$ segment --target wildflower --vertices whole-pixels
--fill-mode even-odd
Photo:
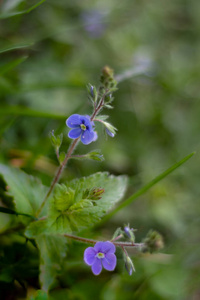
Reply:
[[[85,250],[84,255],[84,259],[85,263],[92,267],[92,271],[94,275],[98,275],[101,273],[102,269],[102,264],[105,269],[109,271],[113,271],[115,269],[116,265],[116,257],[114,253],[115,253],[116,249],[114,244],[108,241],[104,242],[97,242],[94,247],[89,247]]]
[[[66,124],[69,128],[73,128],[69,131],[68,136],[69,138],[74,139],[81,137],[81,139],[82,143],[86,145],[97,139],[97,134],[94,130],[94,122],[90,120],[90,117],[77,114],[73,114],[66,120]]]

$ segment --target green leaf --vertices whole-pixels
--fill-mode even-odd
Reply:
[[[14,50],[18,50],[22,49],[27,48],[33,45],[34,44],[30,44],[30,43],[28,44],[19,44],[9,45],[1,49],[0,50],[0,54],[2,53],[9,52]],[[1,15],[0,18],[1,20]]]
[[[0,73],[1,75],[13,69],[20,64],[25,61],[28,57],[29,56],[25,56],[20,58],[19,58],[12,61],[0,67]]]
[[[0,15],[0,19],[5,19],[11,17],[17,16],[18,15],[22,15],[30,12],[36,8],[44,2],[47,0],[42,0],[38,2],[37,3],[26,10],[15,12],[10,12],[4,13]]]
[[[44,198],[48,188],[42,185],[39,179],[33,177],[28,175],[22,171],[18,169],[13,168],[0,164],[0,174],[2,174],[3,178],[6,183],[8,187],[8,194],[13,196],[16,211],[27,214],[34,215],[39,208]]]
[[[59,233],[60,234],[77,232],[94,225],[109,210],[122,198],[126,189],[127,179],[125,176],[114,176],[107,173],[96,173],[96,174],[69,182],[61,185],[57,184],[54,191],[54,195],[49,204],[49,209],[48,218],[31,223],[25,233],[27,237],[31,238],[44,233],[51,234]],[[84,199],[85,191],[93,188],[100,188],[105,190],[101,198],[96,201],[89,199]]]
[[[14,211],[14,210],[3,207],[0,207],[0,212],[8,214],[13,214],[17,216],[20,215],[28,217],[36,220],[36,218],[35,217],[28,214],[26,214]]]
[[[48,296],[47,292],[40,290],[38,290],[35,296],[31,296],[28,300],[48,300]]]
[[[69,158],[71,158],[80,160],[89,159],[102,162],[103,160],[104,162],[104,158],[102,152],[101,154],[101,150],[96,150],[92,151],[86,154],[82,155],[74,155]]]
[[[57,278],[61,272],[62,267],[64,260],[66,256],[67,245],[67,241],[65,237],[59,236],[53,236],[41,235],[36,238],[36,242],[40,252],[40,280],[42,287],[43,290],[47,292],[50,288],[52,288],[57,285]]]
[[[0,116],[10,115],[19,116],[39,117],[44,118],[57,119],[64,120],[66,119],[66,115],[55,114],[53,113],[49,113],[45,111],[44,112],[39,110],[30,109],[30,108],[19,105],[13,106],[2,106],[1,104],[0,109]]]
[[[196,153],[194,152],[183,158],[183,159],[176,163],[165,171],[156,177],[151,181],[150,182],[140,189],[126,200],[114,210],[106,216],[104,217],[103,222],[107,221],[109,219],[115,214],[122,209],[130,204],[140,196],[147,192],[148,190],[160,181],[166,177],[175,170],[182,165],[188,160]]]

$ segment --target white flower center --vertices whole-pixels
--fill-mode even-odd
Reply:
[[[105,256],[105,254],[101,252],[100,252],[96,254],[96,257],[100,259],[104,258]]]
[[[86,126],[83,124],[80,125],[81,129],[85,131],[86,130]]]

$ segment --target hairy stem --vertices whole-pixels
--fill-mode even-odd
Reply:
[[[80,139],[81,138],[76,138],[78,139],[74,139],[74,140],[69,148],[67,153],[63,162],[58,169],[56,174],[46,195],[40,207],[36,213],[36,217],[38,217],[46,203],[46,202],[53,190],[56,184],[59,180],[64,169],[74,150]],[[92,115],[90,118],[91,121],[93,121],[95,117],[99,112],[103,106],[105,97],[108,91],[107,89],[106,91],[103,95],[98,105],[94,107],[94,110]]]
[[[36,218],[40,214],[47,200],[54,188],[56,183],[58,182],[65,166],[67,164],[68,160],[73,152],[75,148],[78,143],[80,138],[77,138],[76,140],[75,138],[71,145],[67,153],[63,162],[58,169],[56,174],[47,193],[41,205],[36,214]]]
[[[65,237],[81,242],[86,243],[92,244],[96,244],[98,242],[97,240],[89,239],[85,238],[72,235],[68,234],[64,234]],[[144,243],[140,243],[124,242],[118,242],[111,240],[112,243],[116,246],[123,247],[121,248],[126,247],[140,247],[144,246]]]

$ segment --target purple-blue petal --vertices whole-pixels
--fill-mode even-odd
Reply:
[[[70,116],[66,121],[66,125],[70,128],[75,128],[79,126],[80,126],[81,122],[81,118],[82,116],[78,114],[74,114]]]
[[[92,142],[95,136],[94,131],[92,131],[86,130],[82,133],[81,138],[82,143],[86,145]]]
[[[109,136],[114,137],[116,135],[113,133],[109,130],[107,129],[109,128],[106,128],[106,132]]]
[[[76,138],[80,137],[80,136],[82,132],[81,128],[79,127],[80,128],[75,128],[69,131],[68,136],[68,137],[72,139],[76,139]]]
[[[90,117],[88,116],[80,116],[81,124],[83,124],[88,128],[86,129],[92,130],[92,122],[90,121]]]
[[[98,135],[96,131],[94,131],[94,135],[93,142],[97,140],[98,139]]]
[[[107,253],[109,254],[106,254],[104,258],[102,259],[102,263],[104,268],[109,271],[113,271],[115,269],[116,265],[116,258],[115,254],[111,253]]]
[[[94,264],[95,260],[96,251],[95,251],[93,247],[89,247],[85,250],[84,255],[84,260],[86,264],[90,265],[90,266]]]
[[[102,269],[102,263],[101,259],[95,258],[95,260],[92,266],[92,271],[94,275],[99,275],[101,273]]]
[[[111,253],[115,253],[116,249],[115,245],[109,241],[106,241],[105,243],[104,241],[101,247],[101,251],[105,254]]]
[[[94,247],[95,251],[98,252],[103,252],[102,249],[103,245],[105,242],[100,241],[96,243]]]

